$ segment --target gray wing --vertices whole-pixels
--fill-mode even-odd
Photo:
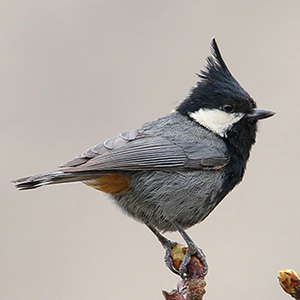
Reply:
[[[162,136],[143,134],[135,130],[129,132],[121,133],[118,137],[110,139],[89,149],[81,155],[61,166],[65,172],[100,171],[111,171],[122,170],[127,171],[150,170],[164,170],[168,169],[172,170],[187,169],[218,169],[227,164],[229,158],[224,151],[217,149],[206,143],[196,144],[190,144],[178,145]]]

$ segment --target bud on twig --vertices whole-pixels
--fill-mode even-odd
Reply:
[[[284,270],[279,271],[279,277],[278,275],[279,282],[284,291],[289,294],[294,298],[298,300],[300,300],[300,279],[296,272],[290,269],[282,269]]]

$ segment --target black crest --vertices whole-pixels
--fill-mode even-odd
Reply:
[[[204,80],[208,80],[215,79],[220,76],[228,76],[232,77],[232,76],[228,68],[223,59],[216,41],[214,37],[211,42],[211,48],[212,56],[210,56],[206,59],[207,63],[206,70],[202,70],[198,76]]]
[[[177,110],[184,115],[189,115],[189,113],[196,111],[200,108],[205,108],[209,109],[213,108],[217,108],[228,102],[233,102],[238,111],[244,111],[251,107],[255,107],[255,103],[250,96],[241,86],[231,73],[228,68],[223,59],[216,41],[213,37],[211,44],[212,55],[207,58],[207,64],[204,70],[200,71],[200,74],[196,74],[200,77],[200,80],[192,90],[187,98],[178,106]]]

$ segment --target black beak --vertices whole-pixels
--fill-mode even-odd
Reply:
[[[268,118],[274,115],[275,113],[275,112],[268,110],[256,108],[254,108],[250,114],[249,112],[246,116],[250,119],[252,119],[256,120]]]

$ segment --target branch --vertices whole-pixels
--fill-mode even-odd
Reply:
[[[165,298],[165,300],[202,300],[205,293],[205,285],[206,287],[205,277],[207,270],[204,270],[203,266],[198,257],[192,256],[191,260],[187,266],[187,273],[185,278],[180,278],[177,284],[177,288],[169,293],[163,290],[163,295]],[[178,271],[179,267],[183,260],[187,248],[180,244],[177,244],[172,250],[171,257],[173,264],[174,269]]]

